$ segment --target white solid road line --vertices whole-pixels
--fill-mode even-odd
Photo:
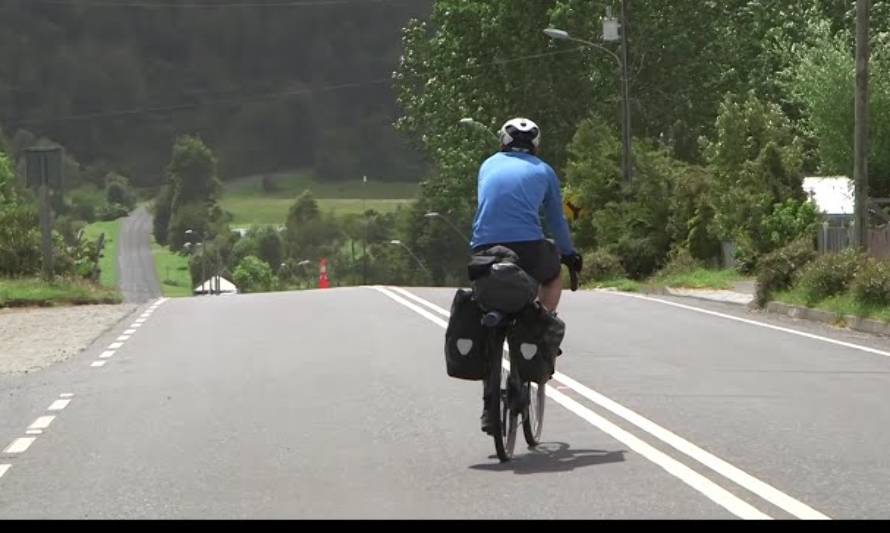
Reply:
[[[591,401],[625,420],[728,479],[796,517],[806,519],[828,519],[829,517],[734,466],[673,433],[564,374],[557,372],[553,378]],[[396,287],[386,287],[412,300],[445,317],[450,316],[448,311],[404,289]],[[417,311],[417,306],[393,294],[389,297]],[[437,323],[442,324],[442,320],[435,316]],[[554,387],[548,387],[548,393]],[[425,313],[426,309],[419,309]],[[447,327],[446,321],[443,327]]]
[[[744,519],[772,519],[769,515],[765,514],[705,477],[604,418],[562,393],[549,386],[546,390],[546,395],[575,414],[660,467],[735,515]]]
[[[743,519],[769,519],[770,517],[681,463],[661,452],[551,387],[548,387],[547,392],[550,397],[598,429],[613,437],[713,501],[733,514]],[[373,287],[378,291],[443,327],[447,327],[447,322],[408,301],[387,288]]]
[[[658,303],[691,311],[747,324],[783,332],[820,341],[844,347],[862,351],[886,357],[890,357],[890,352],[885,351],[853,343],[847,342],[771,324],[754,320],[744,318],[661,299],[635,294],[603,290],[598,292],[606,293]]]
[[[33,443],[36,439],[36,437],[23,437],[15,439],[8,447],[4,449],[3,453],[8,454],[17,454],[25,452]]]
[[[628,408],[623,406],[560,372],[556,372],[554,378],[594,403],[604,408],[723,476],[798,518],[805,519],[828,519],[828,517],[805,504],[706,451]]]
[[[431,321],[442,327],[447,327],[447,321],[436,316],[424,309],[408,301],[383,287],[372,287],[375,289],[404,306],[412,310]]]

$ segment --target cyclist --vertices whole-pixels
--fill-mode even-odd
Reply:
[[[478,204],[474,220],[471,246],[474,253],[496,245],[502,245],[514,251],[519,257],[519,266],[540,283],[539,298],[543,306],[551,312],[556,312],[562,291],[561,262],[565,262],[570,269],[580,271],[582,264],[581,258],[574,248],[563,212],[559,181],[553,169],[537,156],[542,132],[533,121],[523,118],[515,118],[506,122],[498,133],[501,150],[481,164],[478,177]],[[484,408],[482,418],[482,428],[487,434],[493,429],[495,413],[490,414]],[[553,232],[555,243],[545,238],[540,215],[542,208],[549,229]]]

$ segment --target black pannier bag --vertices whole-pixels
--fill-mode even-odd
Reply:
[[[482,323],[483,312],[473,297],[473,291],[459,288],[454,297],[451,308],[451,313],[445,336],[445,357],[447,374],[451,377],[468,380],[482,380],[485,376],[485,349],[486,331]]]
[[[561,354],[560,346],[565,334],[565,323],[555,315],[546,310],[543,306],[537,304],[528,307],[518,316],[516,322],[508,333],[507,338],[512,360],[518,362],[520,378],[524,381],[528,380],[540,384],[546,383],[552,376],[555,371],[555,361],[557,356]]]
[[[473,255],[467,271],[472,284],[475,300],[484,311],[499,311],[509,314],[517,313],[536,300],[538,289],[538,283],[518,265],[518,256],[511,250],[502,246],[496,246]]]

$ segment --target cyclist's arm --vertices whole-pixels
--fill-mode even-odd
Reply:
[[[548,227],[554,234],[556,243],[563,255],[570,255],[576,253],[572,241],[570,232],[564,214],[559,181],[555,173],[551,169],[549,173],[548,190],[544,200],[544,212]]]

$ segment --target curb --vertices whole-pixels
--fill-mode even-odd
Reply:
[[[742,307],[751,307],[754,303],[747,304],[726,300],[721,300],[707,297],[688,294],[679,294],[671,292],[668,288],[660,287],[642,288],[640,294],[655,296],[666,296],[680,298],[686,298],[710,303],[725,304]]]
[[[804,319],[836,326],[840,326],[855,331],[884,336],[890,336],[890,325],[881,321],[848,315],[844,316],[833,312],[803,307],[772,301],[766,305],[765,310],[772,313],[785,315],[794,318]]]
[[[673,294],[665,288],[656,287],[644,289],[643,294],[658,296],[670,296],[678,298],[686,298],[714,303],[723,303],[774,314],[783,315],[796,319],[802,319],[848,329],[859,332],[883,336],[890,336],[890,325],[881,321],[849,315],[844,316],[833,312],[787,304],[776,301],[768,302],[764,308],[757,308],[753,303],[748,305],[729,301],[722,301],[701,297]]]

